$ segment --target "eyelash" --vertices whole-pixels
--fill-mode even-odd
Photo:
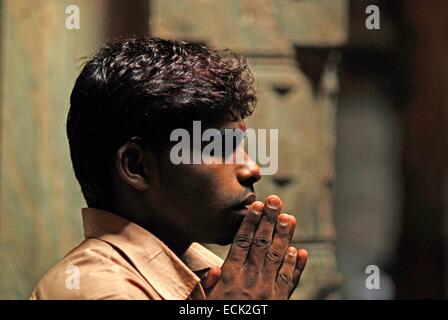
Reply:
[[[230,155],[228,154],[226,154],[226,134],[222,134],[221,137],[222,144],[221,147],[221,151],[224,157],[224,158]],[[239,144],[237,141],[237,137],[233,136],[232,137],[232,154],[236,150]],[[208,144],[211,142],[209,141],[205,142],[204,142],[202,146],[203,148]],[[213,154],[212,152],[211,156],[215,157],[214,151],[213,149]],[[245,135],[245,133],[244,132],[242,139],[244,139]]]

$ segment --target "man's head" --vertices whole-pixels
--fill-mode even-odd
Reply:
[[[71,104],[67,122],[67,131],[74,170],[88,206],[109,210],[127,217],[160,236],[169,235],[189,240],[224,244],[231,241],[244,213],[244,204],[254,201],[253,184],[260,178],[259,167],[245,154],[245,164],[186,164],[174,165],[170,160],[170,133],[177,128],[191,129],[194,120],[201,121],[203,128],[241,128],[244,118],[252,113],[256,101],[252,78],[245,59],[228,51],[215,51],[198,44],[158,39],[130,39],[104,45],[97,54],[87,62],[76,81],[71,97]]]

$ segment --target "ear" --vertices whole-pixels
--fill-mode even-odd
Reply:
[[[146,191],[149,185],[148,176],[145,165],[145,154],[140,142],[140,138],[134,137],[119,148],[116,154],[116,159],[115,163],[118,176],[126,183],[133,188],[139,191]]]

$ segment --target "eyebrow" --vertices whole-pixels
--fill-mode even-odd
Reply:
[[[244,136],[246,133],[246,131],[241,129],[242,128],[223,128],[221,129],[216,129],[221,133],[219,134],[224,135],[228,134],[224,131],[226,130],[230,130],[234,131],[239,129],[239,130],[243,131]]]
[[[238,128],[226,128],[218,129],[218,131],[222,134],[220,135],[224,135],[225,134],[225,130],[227,129],[236,130],[238,129],[244,132],[245,133],[247,129],[246,123],[243,120]]]

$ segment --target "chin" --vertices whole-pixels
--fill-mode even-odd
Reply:
[[[208,233],[208,240],[210,240],[205,243],[215,244],[223,246],[228,245],[233,243],[236,234],[238,230],[243,219],[244,218],[239,216],[235,219],[231,219],[235,217],[230,216],[230,221],[228,220],[215,225],[208,230],[213,232]]]
[[[220,238],[213,242],[216,244],[221,246],[225,246],[231,244],[233,242],[233,238]]]
[[[192,238],[194,242],[209,244],[213,244],[223,246],[231,244],[233,242],[234,236],[236,234],[231,234],[227,233],[225,234],[216,232],[213,234],[202,234],[202,236],[194,238]]]
[[[221,234],[217,236],[219,237],[215,237],[214,242],[215,244],[224,246],[227,245],[232,244],[234,240],[234,238],[238,229],[239,228],[235,228],[234,231],[235,232],[228,232],[225,234]],[[230,228],[227,228],[227,230],[230,230]]]

